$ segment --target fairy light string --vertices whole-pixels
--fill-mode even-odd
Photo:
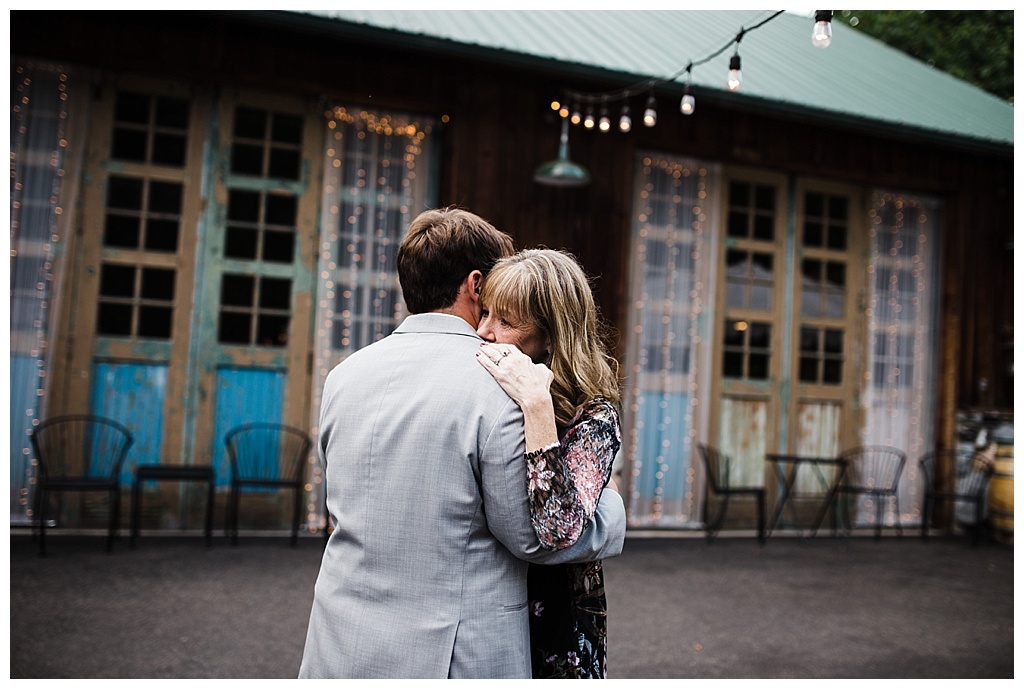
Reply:
[[[562,118],[569,117],[573,125],[582,123],[588,128],[596,128],[602,131],[609,131],[615,127],[594,127],[595,121],[592,114],[596,105],[601,107],[603,112],[613,103],[625,101],[619,123],[619,131],[629,132],[632,124],[629,111],[628,99],[645,93],[649,93],[644,112],[643,124],[648,127],[654,126],[657,119],[655,89],[667,83],[673,83],[686,74],[680,106],[681,113],[688,115],[693,113],[695,106],[694,90],[691,77],[694,69],[715,59],[730,48],[735,46],[735,51],[730,61],[730,72],[739,70],[739,45],[745,35],[762,27],[786,11],[778,10],[750,26],[744,26],[726,43],[703,58],[688,61],[686,65],[668,76],[643,80],[620,89],[600,92],[584,92],[568,89],[564,90],[564,101],[553,100],[551,106]],[[824,13],[831,17],[831,11],[816,11],[816,22]],[[738,90],[739,83],[729,86],[730,91]],[[580,116],[581,110],[588,113],[587,119]]]

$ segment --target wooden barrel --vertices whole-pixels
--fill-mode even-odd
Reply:
[[[990,480],[988,490],[988,499],[989,517],[995,539],[1000,542],[1013,544],[1013,508],[1014,504],[1013,467],[1013,445],[999,445],[997,451],[993,467],[993,473]]]

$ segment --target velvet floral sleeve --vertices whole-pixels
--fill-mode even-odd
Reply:
[[[527,455],[528,487],[533,528],[542,546],[550,550],[559,550],[573,545],[583,532],[595,513],[601,493],[611,474],[612,463],[621,443],[619,417],[615,407],[605,399],[597,398],[581,408],[558,444]]]

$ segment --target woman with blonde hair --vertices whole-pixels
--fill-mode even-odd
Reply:
[[[543,547],[554,550],[573,545],[594,513],[603,489],[617,489],[611,479],[612,463],[622,441],[619,420],[620,384],[617,364],[604,343],[604,332],[588,278],[576,260],[566,252],[534,248],[499,261],[485,279],[480,299],[484,310],[477,332],[485,341],[477,358],[524,412],[528,490],[533,527]],[[606,678],[607,610],[601,561],[587,563],[529,567],[528,583],[533,678]]]

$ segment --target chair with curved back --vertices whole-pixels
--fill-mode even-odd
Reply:
[[[105,491],[108,495],[108,528],[107,551],[112,550],[120,519],[121,472],[134,438],[128,429],[116,421],[95,415],[80,414],[59,416],[43,421],[30,432],[30,439],[38,464],[34,501],[35,521],[38,526],[40,555],[46,555],[46,528],[49,517],[51,495],[67,491]]]
[[[746,496],[755,498],[757,513],[757,530],[759,542],[764,543],[765,539],[765,488],[757,486],[731,486],[729,476],[729,457],[715,448],[705,444],[697,444],[705,466],[707,491],[704,504],[704,519],[707,538],[709,542],[713,540],[725,518],[730,498],[734,496]],[[721,510],[716,517],[710,518],[710,505],[712,501],[712,494],[722,498]]]
[[[894,528],[902,535],[902,527],[900,523],[898,499],[898,484],[906,459],[905,453],[897,448],[885,446],[860,446],[844,451],[840,456],[846,467],[842,480],[833,492],[833,501],[842,501],[847,524],[852,528],[849,512],[849,499],[843,499],[852,496],[856,499],[863,497],[872,497],[876,508],[875,539],[880,538],[883,524],[883,504],[887,498],[895,504]]]
[[[987,498],[988,483],[993,471],[993,464],[984,460],[982,454],[970,449],[946,449],[927,453],[920,458],[919,462],[924,488],[924,498],[922,506],[922,538],[927,539],[935,504],[939,502],[952,502],[955,510],[959,503],[965,503],[970,511],[960,520],[970,526],[972,545],[976,546],[985,523],[984,510]]]
[[[293,503],[291,544],[296,546],[302,507],[302,496],[305,485],[305,472],[308,456],[312,443],[310,436],[300,429],[282,424],[268,423],[250,423],[233,428],[225,438],[231,473],[231,486],[226,523],[233,544],[238,544],[238,516],[241,491],[247,488],[265,489],[270,488],[287,488],[293,491]]]

